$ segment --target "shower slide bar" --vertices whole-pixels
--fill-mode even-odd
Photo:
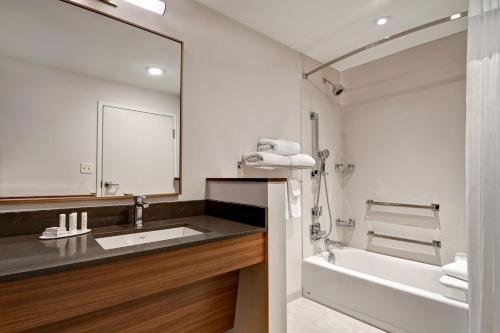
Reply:
[[[449,22],[454,20],[468,16],[468,10],[463,12],[459,13],[438,19],[416,27],[388,36],[380,40],[376,41],[345,54],[323,64],[307,72],[303,76],[306,80],[311,75],[323,69],[352,56],[375,47],[393,40],[416,32],[422,30],[441,24]]]
[[[433,211],[439,211],[440,207],[440,205],[435,203],[433,203],[429,205],[409,204],[400,203],[380,202],[375,201],[371,200],[367,200],[366,202],[367,206],[375,206],[373,205],[382,206],[401,207],[408,208],[429,209]]]
[[[435,247],[436,248],[441,248],[441,241],[434,240],[429,242],[410,239],[392,236],[377,234],[373,231],[368,231],[366,236],[380,238],[392,240],[405,242],[422,245]]]

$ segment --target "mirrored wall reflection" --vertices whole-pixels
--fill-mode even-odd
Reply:
[[[0,198],[63,196],[120,196],[132,194],[169,194],[179,192],[182,43],[167,38],[61,1],[41,0],[4,0],[0,4],[0,110],[2,117],[0,124]]]

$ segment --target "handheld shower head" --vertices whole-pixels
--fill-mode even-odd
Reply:
[[[318,156],[322,161],[326,160],[329,157],[330,153],[328,149],[325,149],[318,152]]]
[[[332,93],[336,96],[338,96],[342,94],[344,90],[344,87],[340,84],[336,84],[325,78],[323,78],[323,83],[328,84],[332,87]]]

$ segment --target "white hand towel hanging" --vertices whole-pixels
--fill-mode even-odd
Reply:
[[[289,178],[287,182],[286,201],[286,219],[297,218],[301,217],[301,185],[299,180]]]

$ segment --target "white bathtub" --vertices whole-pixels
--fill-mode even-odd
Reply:
[[[336,264],[329,264],[326,259],[326,253],[306,258],[303,262],[303,280],[304,296],[317,302],[338,310],[389,332],[434,333],[468,333],[468,305],[448,298],[442,295],[446,290],[438,281],[442,273],[439,267],[346,247],[335,251],[336,255]]]

